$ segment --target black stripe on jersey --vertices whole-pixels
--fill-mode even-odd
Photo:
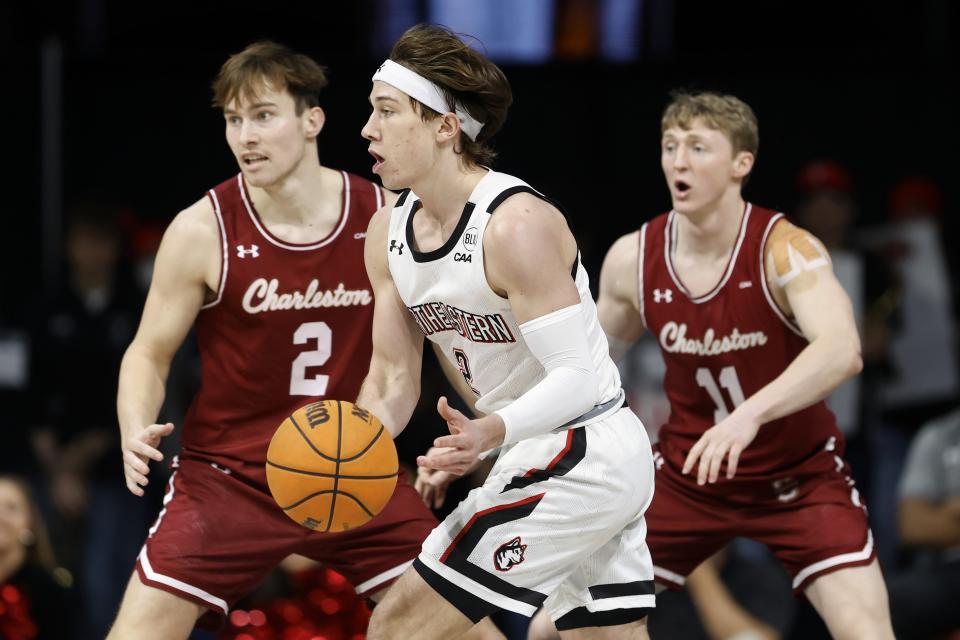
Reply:
[[[396,202],[395,203],[394,207],[402,207],[411,190],[409,188],[401,191]]]
[[[518,501],[490,508],[475,514],[454,539],[440,558],[442,562],[464,576],[506,597],[538,607],[542,605],[548,595],[512,584],[492,574],[468,560],[469,556],[489,529],[510,522],[530,516],[545,494],[541,493]]]
[[[497,611],[499,607],[482,599],[451,582],[422,563],[419,559],[414,559],[413,567],[431,587],[476,624],[483,618]]]
[[[435,250],[428,252],[421,252],[415,249],[416,243],[413,228],[414,215],[422,207],[422,201],[418,200],[412,206],[407,219],[406,230],[407,243],[415,262],[426,262],[436,260],[445,256],[451,251],[460,239],[470,219],[476,205],[472,202],[466,202],[456,227],[444,245]]]
[[[502,489],[501,493],[514,489],[523,488],[535,483],[544,481],[556,476],[563,476],[576,466],[584,458],[586,451],[586,428],[575,428],[567,430],[567,438],[565,446],[555,458],[543,469],[532,468],[524,474],[516,476]]]
[[[589,587],[589,593],[594,600],[622,597],[627,596],[650,595],[655,594],[655,582],[652,580],[643,580],[625,583],[617,583],[598,585]]]
[[[647,616],[652,608],[642,607],[591,612],[584,607],[579,607],[560,617],[555,624],[558,631],[587,628],[622,625],[642,619]]]

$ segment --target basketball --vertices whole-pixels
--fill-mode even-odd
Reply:
[[[271,494],[282,510],[298,524],[318,532],[341,532],[361,526],[380,512],[393,494],[399,471],[397,453],[390,433],[373,414],[347,401],[324,400],[301,407],[281,423],[272,439],[267,452],[266,473]]]

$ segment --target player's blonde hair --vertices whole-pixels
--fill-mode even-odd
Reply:
[[[744,150],[756,156],[759,144],[759,137],[757,119],[751,107],[735,96],[710,92],[689,93],[685,92],[676,92],[671,95],[671,101],[664,111],[661,123],[661,134],[665,133],[667,129],[674,127],[688,130],[696,119],[701,119],[710,127],[724,133],[731,142],[735,154]]]
[[[458,149],[471,164],[490,165],[496,156],[488,142],[499,131],[506,119],[507,110],[512,102],[512,92],[508,81],[502,71],[487,58],[464,43],[449,29],[435,25],[420,24],[408,29],[395,44],[389,56],[391,60],[412,70],[437,85],[450,105],[460,104],[472,116],[484,125],[474,141],[461,131]],[[434,110],[411,98],[412,102],[425,122],[441,115]]]
[[[286,90],[294,99],[298,116],[304,109],[319,106],[319,95],[327,84],[326,70],[309,57],[295,52],[283,45],[270,41],[260,41],[249,45],[242,51],[231,56],[223,65],[213,83],[213,105],[221,109],[237,98],[249,103],[256,101],[265,84],[272,89],[278,91]]]

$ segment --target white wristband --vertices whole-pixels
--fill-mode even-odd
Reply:
[[[549,432],[583,414],[597,403],[599,392],[599,377],[591,356],[581,303],[551,313],[522,324],[520,328],[525,344],[546,370],[545,378],[508,405],[496,412],[505,423],[504,445]]]

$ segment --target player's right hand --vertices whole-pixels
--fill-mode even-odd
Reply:
[[[417,470],[417,475],[414,486],[428,508],[438,509],[443,506],[448,487],[457,477],[453,473],[420,466]],[[428,454],[435,449],[431,447]]]
[[[142,487],[148,484],[147,474],[149,473],[148,460],[163,461],[163,455],[157,448],[162,438],[172,433],[174,429],[173,422],[163,424],[152,424],[124,438],[122,444],[122,452],[126,485],[129,491],[136,496],[144,496]]]

